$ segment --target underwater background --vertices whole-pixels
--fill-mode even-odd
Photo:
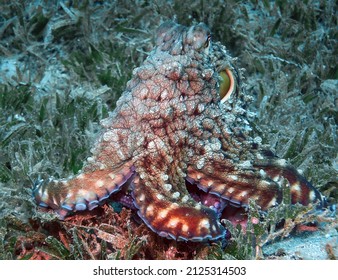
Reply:
[[[255,98],[249,108],[257,114],[251,125],[256,133],[277,155],[290,161],[326,196],[331,205],[336,205],[338,180],[337,139],[338,77],[337,60],[338,54],[337,1],[286,0],[264,1],[75,1],[22,0],[14,1],[0,0],[0,259],[279,259],[335,259],[337,255],[337,218],[333,212],[314,215],[305,207],[278,207],[269,213],[267,221],[259,226],[248,228],[246,234],[228,225],[233,239],[225,247],[220,244],[193,244],[162,239],[138,222],[133,212],[114,204],[108,205],[62,222],[51,212],[39,210],[31,196],[31,188],[36,180],[51,175],[58,178],[66,177],[80,170],[100,129],[99,121],[109,115],[131,76],[134,68],[142,63],[154,46],[154,36],[157,26],[170,18],[183,25],[205,22],[212,31],[213,40],[222,42],[232,56],[238,57],[238,65],[244,69],[246,91]],[[314,230],[303,223],[320,225]],[[274,227],[284,218],[286,223],[278,228]],[[257,211],[254,206],[249,215],[255,216]]]

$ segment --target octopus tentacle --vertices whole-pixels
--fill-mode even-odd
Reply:
[[[243,171],[221,172],[209,173],[207,172],[208,168],[202,170],[198,170],[191,166],[188,167],[187,180],[189,183],[197,185],[197,187],[208,193],[218,196],[227,201],[232,205],[236,207],[244,207],[248,205],[249,198],[256,200],[263,210],[265,210],[277,204],[282,198],[282,191],[280,186],[275,182],[268,178],[262,178],[259,172],[251,171]]]
[[[55,180],[51,179],[39,182],[33,189],[33,194],[39,206],[45,207],[49,207],[57,211],[57,212],[62,219],[71,211],[80,211],[88,209],[91,210],[98,206],[100,202],[104,200],[114,193],[120,190],[122,187],[134,173],[134,169],[131,164],[127,164],[113,170],[108,169],[87,171],[67,180]]]
[[[254,166],[262,170],[273,180],[277,182],[279,181],[281,177],[285,178],[289,182],[291,197],[291,203],[293,204],[300,203],[304,205],[307,205],[311,203],[318,203],[320,207],[325,207],[326,202],[325,199],[315,187],[308,181],[292,166],[288,164],[286,160],[275,157],[268,157],[263,160],[260,160],[254,163]]]
[[[320,194],[304,177],[299,174],[295,168],[287,164],[285,160],[274,158],[265,158],[253,163],[250,169],[242,170],[227,170],[228,166],[221,162],[216,161],[207,164],[203,170],[199,170],[192,166],[188,166],[187,180],[189,183],[194,184],[205,192],[213,194],[227,200],[231,204],[238,207],[247,206],[249,198],[255,200],[260,207],[264,211],[271,207],[278,205],[282,201],[283,195],[283,190],[281,182],[282,177],[288,181],[290,187],[291,199],[292,204],[300,203],[304,205],[319,202],[319,206],[324,206],[325,202]],[[212,169],[212,173],[207,171]],[[217,166],[217,169],[212,168]]]
[[[158,186],[149,185],[148,182],[141,179],[137,176],[133,181],[134,189],[133,188],[134,203],[138,210],[138,214],[149,228],[161,236],[178,240],[200,241],[209,240],[216,240],[224,237],[226,231],[219,222],[215,211],[196,202],[188,195],[175,199],[171,197],[165,197],[165,193],[161,193],[157,192]]]

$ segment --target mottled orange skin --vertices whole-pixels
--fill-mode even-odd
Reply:
[[[79,175],[65,180],[49,180],[38,183],[34,190],[35,197],[40,205],[53,208],[63,217],[69,212],[94,208],[111,194],[123,190],[132,196],[139,215],[146,224],[159,235],[176,239],[198,241],[219,239],[224,237],[225,231],[219,220],[219,214],[227,203],[239,207],[246,207],[249,198],[256,200],[260,207],[265,210],[278,204],[282,200],[281,177],[286,178],[290,185],[293,203],[309,204],[321,199],[321,195],[311,185],[283,160],[278,159],[261,148],[259,139],[252,138],[245,104],[252,99],[241,87],[240,75],[233,65],[233,60],[227,53],[225,47],[218,43],[211,42],[210,31],[206,25],[199,24],[189,28],[170,22],[160,26],[157,32],[156,46],[144,63],[133,71],[133,78],[129,81],[110,118],[102,121],[103,131],[93,148],[92,155]],[[220,72],[225,70],[231,71],[237,83],[224,102],[220,102]],[[186,186],[186,181],[210,195],[218,196],[218,201],[210,200],[212,205],[197,202],[190,194]]]

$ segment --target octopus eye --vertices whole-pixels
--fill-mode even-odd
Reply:
[[[210,44],[211,39],[211,35],[209,35],[208,34],[207,39],[204,45],[204,48],[208,48]]]
[[[227,69],[225,69],[220,72],[221,80],[220,87],[220,91],[221,103],[225,102],[231,95],[231,94],[235,92],[236,88],[236,86],[234,76],[231,70]]]

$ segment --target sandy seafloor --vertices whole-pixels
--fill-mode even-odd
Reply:
[[[99,120],[108,115],[132,74],[132,69],[141,64],[154,45],[153,36],[157,27],[166,20],[171,19],[186,25],[202,21],[210,27],[213,33],[213,40],[221,41],[233,56],[238,57],[238,67],[243,68],[245,78],[243,84],[248,94],[255,98],[249,109],[257,115],[252,122],[254,130],[277,155],[290,161],[326,196],[333,209],[337,202],[338,167],[337,148],[338,71],[337,66],[337,1],[183,1],[90,1],[88,6],[79,1],[30,1],[9,1],[1,0],[0,5],[0,227],[1,259],[32,258],[43,258],[49,255],[58,258],[63,255],[51,254],[43,240],[49,235],[48,230],[71,251],[72,246],[64,235],[55,233],[63,227],[50,216],[46,217],[37,209],[30,196],[30,187],[38,177],[46,178],[50,174],[56,177],[67,177],[80,169],[99,130]],[[285,238],[263,246],[263,258],[292,259],[335,259],[338,255],[337,217],[332,211],[327,221],[320,223],[316,231],[292,234]],[[172,258],[184,258],[185,254],[173,252]],[[35,248],[45,248],[44,254],[37,253]]]

